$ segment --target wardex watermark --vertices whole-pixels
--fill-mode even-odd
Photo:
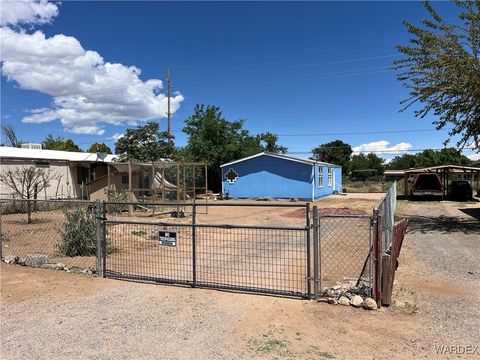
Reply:
[[[480,350],[479,345],[464,344],[462,345],[458,344],[450,345],[443,344],[439,345],[434,345],[434,349],[436,354],[449,355],[480,355]]]

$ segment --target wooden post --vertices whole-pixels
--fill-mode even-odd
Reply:
[[[205,169],[205,192],[206,210],[207,215],[208,213],[208,177],[207,168],[207,164],[204,165]]]
[[[107,164],[107,196],[107,201],[110,200],[111,181],[110,175],[111,177],[110,170],[110,164]]]
[[[382,288],[381,305],[391,305],[391,298],[393,286],[392,259],[390,255],[384,254],[382,257]]]
[[[176,167],[177,172],[176,170],[177,175],[176,177],[177,179],[176,183],[177,201],[177,219],[179,216],[179,211],[180,209],[178,203],[180,202],[179,185],[179,174],[180,172],[179,165],[177,162]]]
[[[193,192],[194,202],[196,198],[196,166],[197,165],[193,164]]]
[[[132,172],[131,163],[129,160],[128,165],[128,175],[129,197],[129,201],[133,202],[132,184]],[[132,215],[133,215],[133,205],[129,205],[129,214]]]

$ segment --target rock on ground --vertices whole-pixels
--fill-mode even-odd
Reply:
[[[363,308],[369,310],[376,310],[377,308],[377,304],[375,300],[371,298],[366,298],[363,303]]]
[[[363,300],[362,296],[356,295],[351,299],[350,303],[352,306],[357,307],[357,308],[362,306]]]

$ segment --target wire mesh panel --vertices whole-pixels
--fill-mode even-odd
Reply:
[[[307,292],[306,255],[306,229],[235,228],[213,227],[207,227],[196,228],[196,279],[197,283],[206,286],[230,288],[230,289],[304,296]]]
[[[192,226],[160,225],[155,223],[140,223],[121,221],[110,221],[105,221],[107,253],[106,275],[110,277],[117,277],[151,281],[192,284],[193,277]],[[175,245],[161,245],[161,232],[167,232],[171,235],[175,235]]]
[[[14,261],[24,264],[34,257],[38,263],[31,265],[40,265],[46,263],[64,264],[70,266],[94,269],[96,262],[96,243],[94,203],[74,200],[29,200],[10,199],[1,201],[1,227],[2,257],[19,258]]]
[[[321,287],[331,287],[338,282],[343,283],[360,279],[371,282],[371,259],[370,255],[371,243],[371,218],[367,216],[322,215],[320,218],[320,247]]]
[[[197,205],[193,205],[192,216],[174,217],[160,221],[155,217],[124,217],[122,211],[113,211],[118,204],[106,202],[105,206],[107,219],[104,221],[106,246],[105,275],[111,277],[208,287],[307,297],[309,292],[308,277],[308,243],[310,229],[306,224],[302,227],[261,226],[206,224],[207,218],[202,216],[202,224],[195,223]],[[167,235],[175,241],[164,241]],[[304,205],[293,205],[289,207],[307,207]]]

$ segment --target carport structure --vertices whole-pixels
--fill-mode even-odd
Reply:
[[[422,173],[434,173],[438,174],[443,185],[443,194],[442,199],[449,195],[448,182],[454,176],[470,182],[472,189],[476,189],[477,193],[480,191],[480,168],[467,166],[455,165],[443,165],[441,166],[437,166],[420,168],[416,168],[404,170],[404,194],[407,199],[409,192],[408,181],[410,176]]]

